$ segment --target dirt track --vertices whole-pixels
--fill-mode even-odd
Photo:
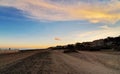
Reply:
[[[13,64],[9,66],[7,66],[2,69],[0,69],[0,74],[120,74],[120,55],[112,55],[103,53],[95,52],[84,52],[82,51],[78,53],[75,53],[65,54],[59,51],[44,51],[46,52],[42,52],[36,53],[33,55],[27,57],[23,59],[18,60]]]

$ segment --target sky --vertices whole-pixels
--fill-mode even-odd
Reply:
[[[120,34],[120,0],[0,0],[0,48],[46,48],[52,46],[61,45],[72,44],[77,42],[81,42],[92,41],[98,39],[105,38],[109,36],[112,37],[119,36]]]

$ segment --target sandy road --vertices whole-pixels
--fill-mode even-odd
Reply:
[[[74,53],[66,54],[59,51],[47,51],[43,52],[40,52],[25,58],[20,60],[16,61],[16,63],[12,65],[7,67],[7,65],[4,69],[0,69],[0,74],[120,74],[120,67],[119,62],[115,62],[118,61],[120,61],[119,58],[120,60],[120,54],[119,56],[106,54],[102,53],[85,52],[81,51],[78,53]],[[112,63],[109,63],[109,61],[112,61]]]
[[[66,74],[68,73],[69,74],[69,73],[72,74],[77,74],[77,73],[80,74],[120,74],[120,70],[119,68],[115,68],[110,66],[108,66],[109,64],[106,65],[104,62],[107,62],[103,60],[106,60],[108,61],[108,59],[104,58],[106,59],[104,59],[102,56],[102,60],[100,57],[101,55],[104,56],[105,57],[107,55],[108,58],[113,56],[106,54],[99,53],[85,52],[73,53],[69,54],[65,54],[58,52],[55,53],[57,54],[53,56],[60,59],[59,60],[61,59],[62,63],[63,61],[69,69]],[[113,61],[112,57],[111,60],[112,61]],[[74,73],[75,71],[76,73]],[[120,57],[119,58],[120,60]],[[120,65],[119,66],[120,68]]]

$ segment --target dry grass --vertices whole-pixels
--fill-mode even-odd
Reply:
[[[38,52],[36,51],[29,51],[27,52],[21,52],[13,53],[9,53],[5,54],[4,52],[4,54],[0,54],[0,68],[2,68],[7,65],[17,61],[18,60],[20,60],[27,57],[32,55]]]
[[[4,54],[13,53],[19,52],[19,50],[0,50],[0,54]]]
[[[43,74],[47,74],[45,73],[49,74],[51,71],[50,67],[51,61],[51,59],[49,55],[51,54],[48,52],[40,52],[38,53],[37,53],[33,55],[28,57],[21,60],[19,60],[12,64],[11,62],[12,65],[8,67],[7,65],[5,68],[4,68],[0,70],[0,74],[28,74],[26,73],[31,74],[39,74],[37,73]]]

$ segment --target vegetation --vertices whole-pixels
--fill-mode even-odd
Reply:
[[[96,40],[91,42],[87,42],[72,44],[70,44],[63,46],[50,47],[50,49],[57,50],[66,50],[63,52],[76,52],[78,50],[87,51],[85,50],[90,51],[94,51],[107,50],[120,51],[120,36],[116,37],[110,37],[103,39]]]
[[[75,52],[77,52],[77,50],[75,50],[74,45],[70,44],[65,47],[67,48],[64,52],[64,53]]]

